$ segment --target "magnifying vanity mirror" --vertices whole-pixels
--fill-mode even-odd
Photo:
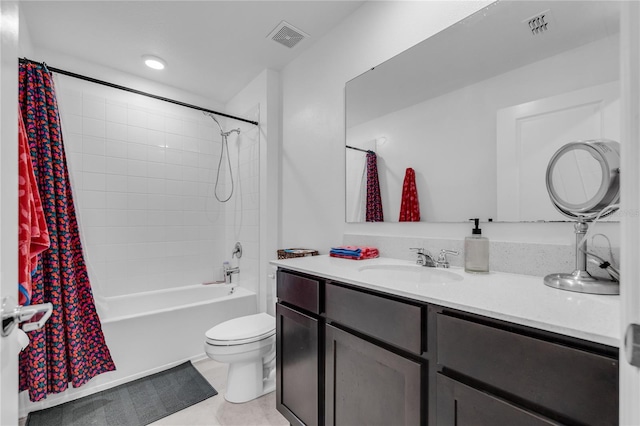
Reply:
[[[603,139],[620,140],[619,63],[619,1],[565,1],[523,0],[519,1],[498,1],[347,82],[345,89],[346,222],[364,222],[367,152],[376,153],[380,192],[385,221],[399,221],[405,172],[409,167],[414,170],[420,210],[420,222],[465,222],[471,217],[504,222],[567,221],[566,217],[549,203],[544,175],[550,156],[569,141]],[[564,193],[558,187],[558,195],[577,205],[593,194]]]
[[[546,173],[546,186],[553,206],[562,214],[578,221],[575,225],[576,243],[576,269],[571,273],[558,273],[547,275],[544,279],[544,283],[551,287],[583,293],[600,294],[619,294],[619,274],[612,266],[596,255],[589,252],[587,246],[588,222],[611,214],[616,211],[620,195],[620,164],[619,143],[609,140],[593,140],[568,143],[559,149],[550,159]],[[597,278],[590,275],[586,269],[588,256],[610,273],[612,279]]]

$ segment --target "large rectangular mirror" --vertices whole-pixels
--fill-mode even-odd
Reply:
[[[567,220],[551,205],[545,184],[546,167],[553,153],[563,145],[572,141],[604,138],[620,141],[619,84],[619,3],[614,1],[498,1],[346,83],[346,222],[365,222],[367,206],[367,151],[375,152],[384,221],[398,222],[404,182],[408,167],[414,170],[421,222],[462,222],[474,217],[510,222]]]

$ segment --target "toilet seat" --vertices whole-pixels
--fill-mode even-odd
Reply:
[[[226,321],[213,327],[206,332],[206,343],[213,346],[232,346],[246,344],[263,340],[275,335],[275,318],[265,313],[250,315],[237,318]]]

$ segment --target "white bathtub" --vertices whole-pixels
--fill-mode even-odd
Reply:
[[[187,360],[196,360],[206,357],[204,350],[205,332],[210,328],[228,319],[257,313],[256,294],[241,287],[221,284],[199,285],[107,298],[97,298],[96,303],[106,341],[116,366],[116,371],[99,375],[80,388],[71,388],[60,394],[48,396],[44,401],[33,403],[28,400],[27,392],[20,392],[20,415],[52,406],[109,388],[177,365]]]

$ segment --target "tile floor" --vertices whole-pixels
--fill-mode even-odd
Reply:
[[[153,423],[152,426],[203,426],[207,425],[216,426],[286,426],[290,423],[275,409],[275,391],[255,400],[242,404],[235,404],[227,402],[224,398],[224,393],[226,386],[227,365],[209,359],[205,359],[200,361],[194,362],[194,366],[211,384],[219,393],[215,396]],[[20,420],[20,426],[25,425],[26,417]]]
[[[219,393],[213,397],[151,424],[151,426],[202,426],[206,425],[241,426],[286,426],[290,423],[276,410],[275,391],[255,400],[241,404],[228,403],[224,398],[224,393],[226,386],[227,365],[208,359],[194,362],[194,366],[204,376]]]

